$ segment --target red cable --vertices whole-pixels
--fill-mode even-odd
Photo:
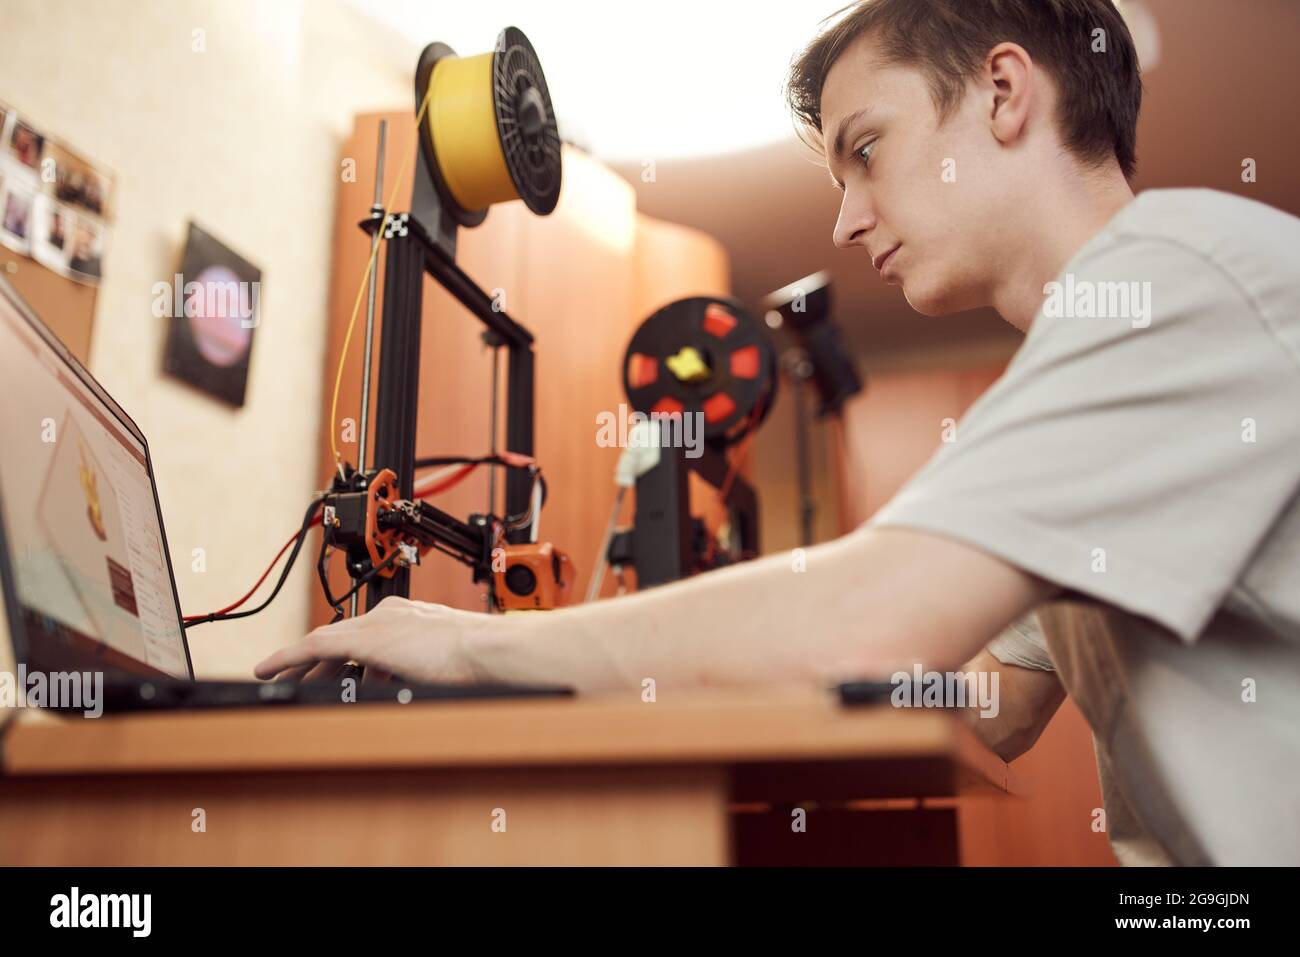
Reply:
[[[182,620],[186,622],[209,617],[213,615],[222,615],[238,608],[248,601],[266,579],[287,550],[298,540],[300,533],[295,533],[281,548],[254,585],[245,595],[233,603],[214,612],[200,615],[183,616]],[[322,518],[319,512],[309,523],[308,528],[320,525]]]
[[[455,486],[461,482],[478,467],[478,463],[470,463],[462,467],[455,473],[416,496],[418,498],[427,498],[433,495],[438,494]]]
[[[183,621],[187,622],[217,615],[223,615],[240,607],[252,597],[291,546],[298,540],[300,533],[294,533],[281,548],[256,582],[245,595],[231,604],[211,613],[199,615],[183,616]],[[455,487],[477,468],[477,463],[471,463],[459,469],[456,473],[417,496],[419,498],[427,498]],[[308,529],[321,524],[322,517],[319,512],[309,523]],[[515,453],[504,453],[511,455]]]

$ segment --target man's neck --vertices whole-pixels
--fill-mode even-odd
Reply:
[[[1046,191],[1024,208],[1032,211],[1035,228],[1020,231],[1010,260],[1016,264],[1002,275],[992,297],[993,306],[1006,321],[1026,334],[1044,302],[1044,286],[1056,279],[1073,256],[1135,197],[1117,166],[1105,172],[1074,178],[1069,188]]]

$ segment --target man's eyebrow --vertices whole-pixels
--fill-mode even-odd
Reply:
[[[846,150],[846,141],[848,132],[857,122],[870,112],[870,108],[864,108],[855,111],[847,116],[839,123],[833,140],[833,144],[829,159],[834,160],[842,159]],[[833,186],[838,190],[843,191],[845,187],[832,173],[830,177]]]
[[[846,140],[850,127],[866,114],[870,110],[866,108],[855,111],[847,116],[839,123],[833,143],[832,157],[838,160],[843,157],[846,147]]]

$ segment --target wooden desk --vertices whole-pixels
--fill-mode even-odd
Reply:
[[[122,716],[92,720],[23,715],[0,737],[0,865],[302,864],[492,864],[957,863],[956,809],[925,807],[918,799],[1015,790],[1006,766],[949,714],[878,707],[843,709],[828,692],[769,690],[703,691],[643,704],[637,693],[580,699],[350,706]],[[806,832],[792,830],[794,804],[806,807]],[[206,832],[192,829],[197,807],[206,815]]]

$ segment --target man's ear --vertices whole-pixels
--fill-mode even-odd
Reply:
[[[1035,66],[1027,51],[1016,43],[1001,42],[990,51],[986,65],[986,79],[993,93],[993,103],[990,117],[991,129],[996,139],[1006,146],[1024,135],[1034,91]]]

